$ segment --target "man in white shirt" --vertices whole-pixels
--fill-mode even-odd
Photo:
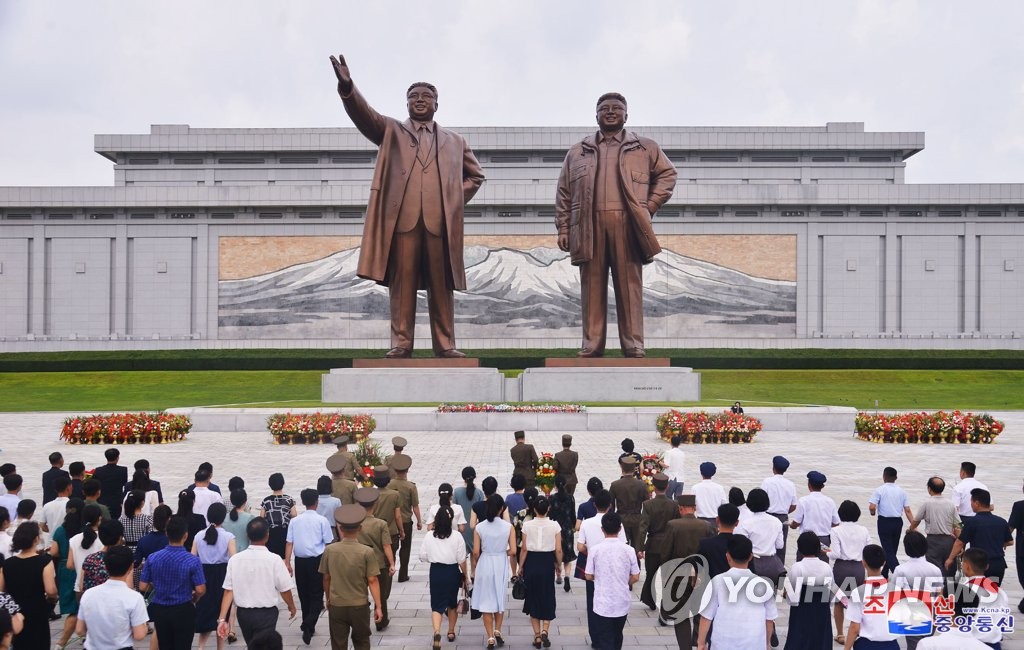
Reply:
[[[717,472],[717,467],[713,462],[705,461],[699,467],[702,480],[693,486],[692,491],[696,500],[696,517],[706,522],[711,526],[713,533],[717,533],[717,512],[720,505],[728,502],[727,494],[723,486],[711,480]]]
[[[81,597],[76,628],[77,634],[85,637],[84,648],[88,650],[107,650],[133,647],[133,642],[146,638],[148,614],[144,598],[130,586],[132,581],[134,560],[133,552],[126,545],[111,546],[104,555],[104,563],[109,576],[106,582],[85,591]]]
[[[789,516],[797,507],[796,485],[784,476],[790,465],[789,460],[778,454],[772,460],[773,475],[763,480],[760,487],[769,495],[769,507],[767,512],[778,519],[782,523],[783,531],[783,545],[777,553],[780,560],[785,564],[786,546],[788,540]]]
[[[635,550],[626,545],[620,517],[614,513],[601,515],[601,529],[604,536],[603,543],[590,547],[585,574],[588,583],[594,583],[595,596],[592,605],[597,631],[591,637],[594,642],[593,647],[604,650],[621,650],[623,643],[623,631],[632,600],[631,586],[639,580],[640,571]]]
[[[885,561],[885,552],[879,545],[869,544],[863,549],[863,562],[866,573],[865,583],[855,589],[851,595],[847,614],[850,624],[845,640],[844,650],[853,650],[858,637],[872,643],[859,645],[880,650],[899,650],[897,637],[889,632],[888,621],[888,595],[889,589],[887,581],[881,574]]]
[[[603,515],[607,513],[611,505],[611,495],[607,490],[602,489],[594,494],[593,502],[597,512],[596,516],[588,518],[582,521],[577,536],[577,550],[581,555],[586,554],[588,564],[590,551],[607,540],[601,527]],[[591,639],[596,640],[601,628],[594,614],[594,606],[595,586],[593,580],[585,580],[586,592],[588,630]],[[620,526],[617,536],[622,542],[626,542],[625,530]]]
[[[217,630],[219,638],[226,639],[228,634],[227,616],[233,601],[236,606],[236,618],[247,646],[251,645],[253,637],[259,632],[266,629],[275,629],[278,619],[278,602],[283,599],[288,608],[290,620],[296,617],[296,609],[291,591],[293,583],[283,559],[265,548],[269,537],[269,525],[263,517],[256,517],[247,524],[246,533],[250,543],[249,548],[229,558],[223,586],[224,590]]]
[[[889,577],[894,589],[907,589],[930,592],[933,596],[942,594],[944,581],[944,575],[943,570],[927,560],[928,542],[922,533],[910,530],[905,535],[903,541],[904,550],[909,559],[901,563],[894,569]],[[906,641],[908,650],[916,650],[922,637],[907,636]]]
[[[741,650],[767,648],[778,614],[775,599],[775,588],[768,581],[753,574],[748,568],[752,553],[751,541],[743,535],[734,534],[728,543],[727,557],[730,567],[728,571],[713,578],[711,584],[711,597],[706,607],[701,611],[698,638],[698,649],[707,650],[712,621],[715,630],[711,636],[712,647]]]
[[[682,494],[684,486],[683,474],[685,461],[685,453],[680,447],[682,440],[682,436],[678,435],[674,435],[671,439],[672,448],[664,454],[663,460],[666,466],[664,472],[669,478],[668,488],[666,491],[666,497],[674,501],[678,495]]]
[[[208,470],[200,469],[194,474],[195,484],[193,489],[195,497],[193,512],[203,517],[205,522],[209,507],[215,503],[222,503],[222,496],[209,488],[212,475]]]
[[[299,495],[305,510],[290,520],[286,536],[285,563],[293,573],[302,611],[302,621],[300,628],[303,634],[303,641],[308,645],[314,633],[316,623],[322,611],[324,598],[323,579],[319,571],[322,555],[326,545],[333,542],[333,532],[330,522],[316,511],[319,500],[317,490],[303,489]],[[293,571],[291,561],[294,554],[295,560]]]
[[[978,620],[985,616],[994,620],[999,617],[997,610],[1010,611],[1007,592],[994,581],[984,576],[990,561],[988,553],[980,548],[970,548],[962,554],[962,572],[965,577],[964,584],[966,592],[963,598],[957,598],[955,615],[959,617],[964,615],[964,608],[972,608],[976,610],[974,614],[968,615],[972,623],[972,636],[990,647],[999,647],[1003,638],[1003,633],[998,625],[991,625],[982,630]]]
[[[69,476],[59,476],[53,481],[53,486],[58,496],[43,506],[41,511],[42,519],[42,530],[52,535],[54,531],[62,524],[66,516],[66,505],[69,500],[71,492],[71,480]]]
[[[23,484],[23,480],[21,476],[15,473],[11,473],[3,478],[3,484],[6,490],[6,494],[0,495],[0,507],[6,508],[12,522],[13,522],[17,515],[17,506],[22,498],[21,493]]]
[[[801,533],[808,531],[815,533],[826,548],[831,545],[831,528],[840,523],[837,506],[833,500],[821,493],[828,478],[818,471],[812,471],[807,474],[809,493],[799,499],[790,524],[791,529],[799,529]]]
[[[961,463],[959,475],[961,480],[953,489],[952,500],[957,509],[962,521],[965,518],[973,517],[975,514],[971,506],[971,491],[974,489],[988,489],[986,486],[975,478],[976,470],[976,464],[966,461]]]

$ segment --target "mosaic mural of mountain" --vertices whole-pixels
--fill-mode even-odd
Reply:
[[[386,288],[354,276],[359,251],[355,247],[322,258],[253,277],[219,282],[219,334],[225,338],[386,338],[389,315]],[[761,278],[666,250],[644,268],[646,331],[648,339],[717,336],[791,336],[795,335],[796,282]],[[537,247],[526,250],[472,245],[465,250],[469,292],[455,294],[459,338],[537,338],[577,336],[580,324],[579,271],[569,263],[568,255],[555,248]],[[420,321],[425,323],[426,297],[420,293]],[[614,330],[614,316],[609,316],[610,330]]]

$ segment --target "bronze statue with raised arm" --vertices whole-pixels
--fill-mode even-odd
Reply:
[[[652,226],[653,215],[672,196],[677,176],[675,168],[655,141],[624,130],[628,115],[626,100],[620,93],[608,93],[598,98],[596,115],[599,131],[571,147],[565,159],[557,186],[556,209],[557,244],[560,249],[570,253],[571,263],[580,267],[583,338],[579,357],[600,357],[604,355],[607,334],[608,276],[611,271],[615,298],[620,342],[624,357],[644,358],[642,266],[650,262],[661,250]]]
[[[408,119],[403,121],[378,114],[355,87],[344,56],[330,57],[338,83],[338,91],[346,111],[360,132],[379,147],[362,238],[357,275],[389,287],[392,343],[387,358],[407,358],[413,353],[417,290],[426,288],[433,350],[436,357],[459,358],[466,356],[456,348],[454,328],[454,291],[467,289],[463,253],[463,207],[475,194],[485,179],[479,164],[463,137],[441,127],[433,119],[438,106],[437,88],[426,82],[413,83],[407,91]]]

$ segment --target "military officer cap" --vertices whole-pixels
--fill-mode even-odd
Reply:
[[[657,472],[652,478],[652,482],[656,489],[663,490],[667,488],[669,477],[662,472]]]
[[[335,438],[332,442],[337,446],[341,446],[349,444],[350,440],[347,435],[342,435]]]
[[[373,504],[379,499],[379,490],[372,487],[361,487],[354,491],[354,500],[360,505],[365,507]]]
[[[525,431],[521,430],[519,430],[514,432],[514,438],[517,440],[525,439]]]
[[[326,462],[326,469],[332,474],[338,474],[343,472],[348,463],[347,459],[341,455],[331,455]]]
[[[774,468],[781,472],[785,472],[789,468],[790,462],[784,456],[778,455],[773,457],[772,462]]]
[[[375,477],[386,476],[390,476],[390,468],[385,465],[378,465],[373,468]]]
[[[334,516],[336,521],[343,529],[352,530],[357,529],[365,519],[367,515],[366,509],[359,505],[351,504],[341,506],[335,510]]]
[[[567,434],[562,434],[561,440],[563,447],[567,447],[571,446],[573,439],[571,435]]]
[[[715,475],[717,471],[717,467],[714,463],[709,461],[706,461],[700,464],[699,469],[701,476],[709,478]]]
[[[403,472],[408,471],[412,463],[412,458],[404,454],[402,455],[395,456],[392,462],[392,468],[397,472]]]
[[[634,470],[638,463],[635,457],[629,456],[623,456],[619,461],[621,467],[625,470]]]
[[[695,495],[691,494],[683,494],[677,496],[677,502],[679,506],[696,507],[696,500]]]
[[[827,478],[823,473],[816,471],[810,471],[807,475],[808,482],[814,484],[818,485],[822,485],[826,482]]]
[[[399,448],[403,448],[408,445],[408,441],[403,437],[399,436],[392,437],[392,443],[394,447]]]

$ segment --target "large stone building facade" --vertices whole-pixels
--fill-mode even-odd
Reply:
[[[354,129],[197,129],[182,125],[154,125],[149,134],[96,135],[95,150],[114,164],[113,187],[0,187],[0,350],[220,347],[388,347],[387,291],[353,275],[376,150]],[[654,225],[665,250],[645,271],[646,347],[959,347],[1020,348],[1024,326],[1024,184],[904,184],[905,164],[924,147],[924,133],[866,132],[862,123],[830,123],[824,126],[795,128],[649,127],[635,130],[658,141],[680,172],[675,194],[656,216]],[[488,181],[466,210],[466,261],[469,290],[456,298],[457,332],[460,348],[579,346],[578,273],[555,245],[554,200],[556,182],[566,150],[592,128],[461,128],[484,168]]]

